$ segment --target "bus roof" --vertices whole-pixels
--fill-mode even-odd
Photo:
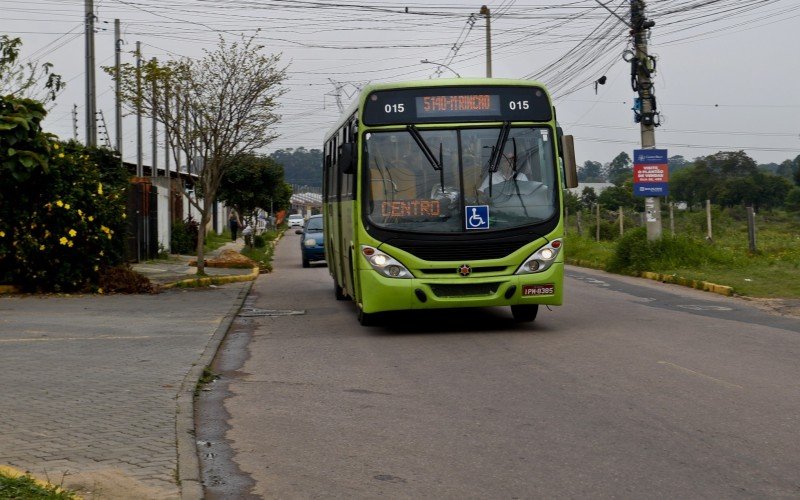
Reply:
[[[528,86],[541,88],[549,95],[545,86],[541,82],[530,80],[491,78],[443,78],[439,79],[432,79],[392,82],[382,82],[369,84],[362,88],[356,98],[343,113],[336,123],[325,135],[325,142],[361,107],[366,96],[377,90],[434,87],[483,86]]]

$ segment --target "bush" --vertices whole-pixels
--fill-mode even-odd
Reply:
[[[0,98],[0,122],[6,125],[0,129],[0,178],[4,179],[0,186],[0,282],[9,282],[26,292],[41,291],[67,292],[97,290],[100,271],[123,262],[125,227],[125,190],[127,184],[117,155],[88,149],[75,142],[61,143],[42,131],[39,125],[45,113],[40,103],[8,96]]]
[[[172,253],[179,254],[192,254],[196,253],[197,244],[199,233],[199,224],[190,217],[185,220],[173,223],[171,238],[171,245]]]
[[[254,240],[254,246],[257,248],[264,248],[266,245],[266,238],[262,235],[255,235]]]
[[[636,274],[647,271],[685,267],[701,267],[714,260],[711,249],[705,242],[680,236],[676,237],[665,236],[655,241],[648,241],[646,228],[638,228],[628,232],[620,239],[612,256],[607,264],[607,270],[618,273]]]

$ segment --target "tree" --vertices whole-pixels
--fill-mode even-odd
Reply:
[[[632,161],[629,155],[625,152],[620,152],[610,163],[607,168],[607,176],[610,182],[611,182],[617,186],[621,186],[628,178],[632,177],[633,170],[632,167]]]
[[[793,161],[794,181],[797,186],[800,186],[800,155],[798,155]]]
[[[201,59],[184,59],[169,61],[163,64],[151,59],[141,70],[130,64],[123,65],[120,76],[123,102],[132,110],[140,109],[144,115],[154,117],[163,124],[174,152],[183,151],[198,170],[197,198],[189,198],[200,214],[200,228],[197,246],[198,275],[204,274],[204,252],[205,232],[223,175],[246,155],[265,147],[278,136],[269,129],[281,118],[276,114],[277,98],[286,91],[280,86],[286,77],[285,70],[277,68],[281,56],[260,54],[264,46],[254,44],[254,36],[231,44],[220,36],[219,46],[213,51],[206,51]],[[175,96],[175,105],[165,105],[163,95]],[[103,68],[113,76],[113,68]]]
[[[289,148],[276,151],[269,156],[283,166],[285,179],[287,183],[297,185],[304,185],[314,187],[322,187],[322,151],[318,149],[306,150],[303,146],[296,149]]]
[[[595,161],[587,160],[582,167],[579,168],[577,173],[579,182],[604,182],[605,178],[603,174],[603,167],[601,163]]]
[[[775,172],[777,176],[778,175],[787,179],[792,180],[794,172],[794,166],[792,160],[787,159],[782,162],[777,168]]]
[[[60,75],[51,72],[53,64],[47,63],[30,62],[23,64],[18,60],[22,42],[21,38],[11,38],[3,34],[0,38],[0,95],[11,95],[18,98],[27,98],[42,102],[54,101],[58,93],[65,85]]]
[[[682,155],[675,155],[668,158],[668,168],[670,175],[676,172],[684,169],[690,166],[691,162],[687,161]]]
[[[224,173],[218,192],[218,199],[235,208],[241,214],[252,214],[258,207],[268,211],[285,209],[290,205],[286,193],[291,193],[291,189],[284,181],[284,172],[282,166],[276,163],[272,158],[250,154],[242,157]]]
[[[586,186],[583,190],[580,197],[580,201],[581,205],[587,209],[591,209],[591,208],[597,201],[598,197],[596,191],[591,187]]]

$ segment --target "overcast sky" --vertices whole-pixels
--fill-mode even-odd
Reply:
[[[323,135],[339,115],[336,93],[345,107],[361,86],[370,82],[485,75],[485,17],[478,14],[482,4],[448,0],[398,2],[358,0],[94,0],[98,31],[95,40],[97,65],[114,64],[113,21],[121,19],[124,43],[123,61],[132,62],[136,40],[142,42],[144,58],[202,57],[202,48],[213,49],[219,37],[256,34],[266,53],[282,53],[282,64],[288,66],[287,94],[281,98],[279,138],[266,153],[280,148],[320,148]],[[655,91],[663,125],[656,130],[657,146],[690,159],[724,150],[744,150],[759,163],[778,162],[800,155],[800,0],[649,0],[647,14],[655,23],[649,43],[650,53],[658,58]],[[627,27],[596,0],[490,0],[494,77],[535,79],[544,82],[553,94],[561,127],[575,136],[579,165],[588,159],[606,163],[622,151],[630,153],[640,144],[639,127],[633,122],[630,66],[622,60],[622,52],[630,46]],[[68,84],[45,122],[46,129],[66,139],[73,136],[72,107],[78,105],[78,138],[85,141],[84,106],[84,0],[0,0],[0,33],[24,39],[23,59],[50,61]],[[114,145],[114,108],[112,80],[97,70],[98,109],[102,111]],[[136,161],[135,117],[124,117],[124,157]],[[629,19],[629,0],[601,0],[622,19]],[[149,121],[145,122],[145,163],[150,163]],[[595,92],[594,81],[605,74],[608,81]],[[450,68],[420,63],[423,59],[445,64]]]

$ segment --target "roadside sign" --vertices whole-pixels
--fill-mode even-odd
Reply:
[[[664,149],[639,149],[634,151],[634,184],[633,194],[636,196],[653,197],[658,196],[667,196],[669,192],[668,150]]]

